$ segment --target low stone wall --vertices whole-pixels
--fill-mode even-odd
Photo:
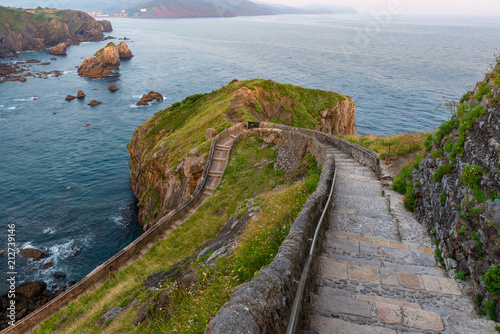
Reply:
[[[297,132],[314,138],[321,142],[327,143],[337,148],[360,163],[372,169],[376,174],[379,178],[381,174],[381,168],[379,164],[379,160],[376,152],[365,148],[338,137],[320,132],[301,128],[292,127],[284,125],[265,122],[260,122],[260,128],[271,128]]]
[[[0,334],[8,333],[11,334],[23,334],[28,332],[34,327],[85,293],[94,290],[110,276],[110,273],[126,266],[129,260],[137,256],[138,253],[150,243],[158,241],[161,236],[171,227],[172,223],[183,218],[189,210],[199,205],[200,200],[213,156],[214,151],[218,141],[231,135],[241,134],[247,127],[247,123],[240,123],[221,132],[212,142],[209,157],[203,175],[203,179],[191,197],[185,205],[170,215],[161,219],[154,227],[144,233],[115,255],[99,266],[81,280],[66,291],[37,310],[24,318],[16,322],[15,326],[11,326],[0,332]]]
[[[305,152],[310,152],[323,167],[319,183],[316,190],[307,200],[298,216],[290,228],[289,234],[280,247],[278,254],[269,266],[262,268],[254,278],[237,289],[232,295],[231,300],[222,307],[206,328],[205,333],[210,334],[235,333],[281,333],[286,330],[298,283],[306,261],[316,227],[328,198],[335,169],[335,163],[334,158],[317,139],[300,133],[283,129],[260,128],[247,131],[245,135],[255,134],[269,143],[274,143],[282,147],[286,151],[291,151],[295,152],[296,157],[289,157],[288,161],[292,166]]]

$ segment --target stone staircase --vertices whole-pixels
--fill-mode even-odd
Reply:
[[[432,243],[424,228],[403,208],[401,195],[383,187],[371,169],[361,165],[337,149],[330,148],[335,155],[337,168],[337,178],[331,217],[321,252],[313,272],[313,285],[308,325],[299,332],[306,334],[319,333],[369,334],[384,333],[495,333],[495,323],[475,315],[473,304],[466,292],[466,284],[447,277],[447,272],[439,267],[431,247]]]

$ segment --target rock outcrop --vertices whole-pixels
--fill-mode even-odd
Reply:
[[[55,46],[61,43],[66,43],[67,46],[74,45],[89,41],[99,41],[105,39],[103,32],[112,29],[109,22],[100,23],[94,19],[88,14],[82,11],[64,10],[49,13],[41,10],[35,14],[20,10],[16,10],[0,6],[0,16],[3,29],[0,30],[0,57],[14,56],[18,52],[34,50],[43,50],[49,47]]]
[[[79,90],[77,93],[77,96],[76,97],[80,99],[85,97],[86,95],[83,91]]]
[[[108,90],[113,91],[111,92],[117,91],[120,89],[118,88],[114,85],[110,85],[108,88]]]
[[[349,100],[341,100],[337,105],[330,109],[326,109],[321,112],[322,131],[329,134],[338,135],[356,135],[355,112],[355,106],[353,102]]]
[[[107,20],[101,20],[96,22],[100,23],[103,29],[102,31],[105,32],[112,32],[113,30],[111,22]]]
[[[76,97],[71,95],[67,95],[65,99],[67,101],[69,101],[75,99]]]
[[[128,46],[126,42],[120,42],[117,46],[119,54],[119,57],[122,59],[131,58],[134,56],[128,47]]]
[[[54,47],[51,48],[47,53],[54,55],[65,55],[67,54],[67,50],[66,43],[62,42],[64,43],[60,43]]]
[[[492,265],[500,266],[500,241],[498,237],[500,229],[500,156],[500,82],[497,78],[500,68],[500,61],[493,73],[487,74],[485,80],[476,86],[475,90],[464,95],[455,115],[439,127],[435,136],[428,139],[427,145],[430,152],[423,157],[418,169],[413,171],[413,183],[417,216],[435,238],[435,242],[439,249],[439,255],[442,262],[451,272],[460,271],[472,286],[472,295],[483,294],[486,300],[494,301],[498,315],[500,308],[500,302],[498,296],[488,289],[483,278]],[[500,284],[500,274],[496,278]],[[485,305],[479,305],[480,310]]]
[[[92,78],[102,78],[114,74],[113,70],[119,69],[120,63],[120,52],[122,52],[126,58],[132,55],[125,42],[121,42],[118,47],[114,43],[110,43],[103,48],[99,50],[91,57],[85,58],[78,70],[78,74],[83,77]]]
[[[143,95],[140,101],[136,103],[136,106],[148,106],[149,104],[149,102],[151,102],[154,100],[160,102],[164,99],[162,94],[152,91],[151,91],[147,94],[143,94]]]

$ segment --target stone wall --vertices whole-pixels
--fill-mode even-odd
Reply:
[[[314,138],[323,143],[329,144],[337,148],[351,157],[360,163],[372,169],[379,178],[381,174],[381,170],[377,153],[373,151],[355,144],[342,138],[316,131],[301,128],[297,128],[279,124],[264,122],[260,122],[260,128],[273,128],[300,133]]]
[[[333,155],[326,150],[324,145],[314,138],[301,134],[296,131],[292,132],[280,129],[262,128],[247,131],[245,135],[254,134],[262,138],[267,142],[279,145],[284,152],[290,152],[287,163],[292,166],[297,163],[306,152],[310,152],[323,167],[319,183],[316,190],[307,200],[303,206],[301,212],[291,226],[289,234],[280,247],[278,254],[269,266],[262,268],[254,278],[237,289],[231,296],[231,300],[222,307],[206,328],[205,333],[209,334],[230,333],[280,333],[286,330],[297,287],[306,261],[316,227],[328,198],[335,169],[335,163]]]

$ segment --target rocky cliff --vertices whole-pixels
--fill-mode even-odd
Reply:
[[[446,121],[440,126],[435,134],[427,139],[426,144],[428,153],[424,155],[418,169],[413,170],[413,187],[417,214],[422,223],[429,229],[429,233],[435,236],[435,243],[438,248],[436,254],[447,268],[454,272],[456,278],[466,279],[472,286],[472,293],[477,296],[478,310],[484,312],[484,306],[488,312],[500,311],[500,304],[497,295],[500,291],[500,262],[500,114],[500,59],[484,80],[476,85],[474,90],[464,95],[450,120]]]
[[[102,78],[114,74],[112,71],[119,69],[120,63],[120,58],[129,58],[133,57],[132,53],[125,42],[122,42],[116,46],[113,42],[109,43],[103,48],[99,50],[91,57],[85,58],[78,70],[78,74],[83,77],[92,78]]]
[[[159,219],[178,207],[187,200],[201,180],[201,176],[205,167],[213,132],[219,132],[240,121],[268,121],[312,129],[316,129],[335,134],[354,134],[356,130],[354,104],[351,98],[331,92],[308,89],[296,86],[280,84],[269,80],[256,79],[247,81],[234,81],[218,90],[211,93],[194,95],[159,112],[152,118],[136,129],[129,145],[131,177],[131,186],[139,201],[139,220],[145,230],[153,226]],[[205,136],[208,128],[216,130]]]
[[[84,12],[80,11],[66,10],[55,10],[51,9],[41,10],[35,10],[33,14],[21,9],[12,9],[0,6],[0,57],[13,56],[17,52],[37,50],[43,50],[65,42],[67,46],[79,44],[88,41],[99,41],[104,39],[103,31],[111,31],[112,27],[110,21],[97,21]]]

